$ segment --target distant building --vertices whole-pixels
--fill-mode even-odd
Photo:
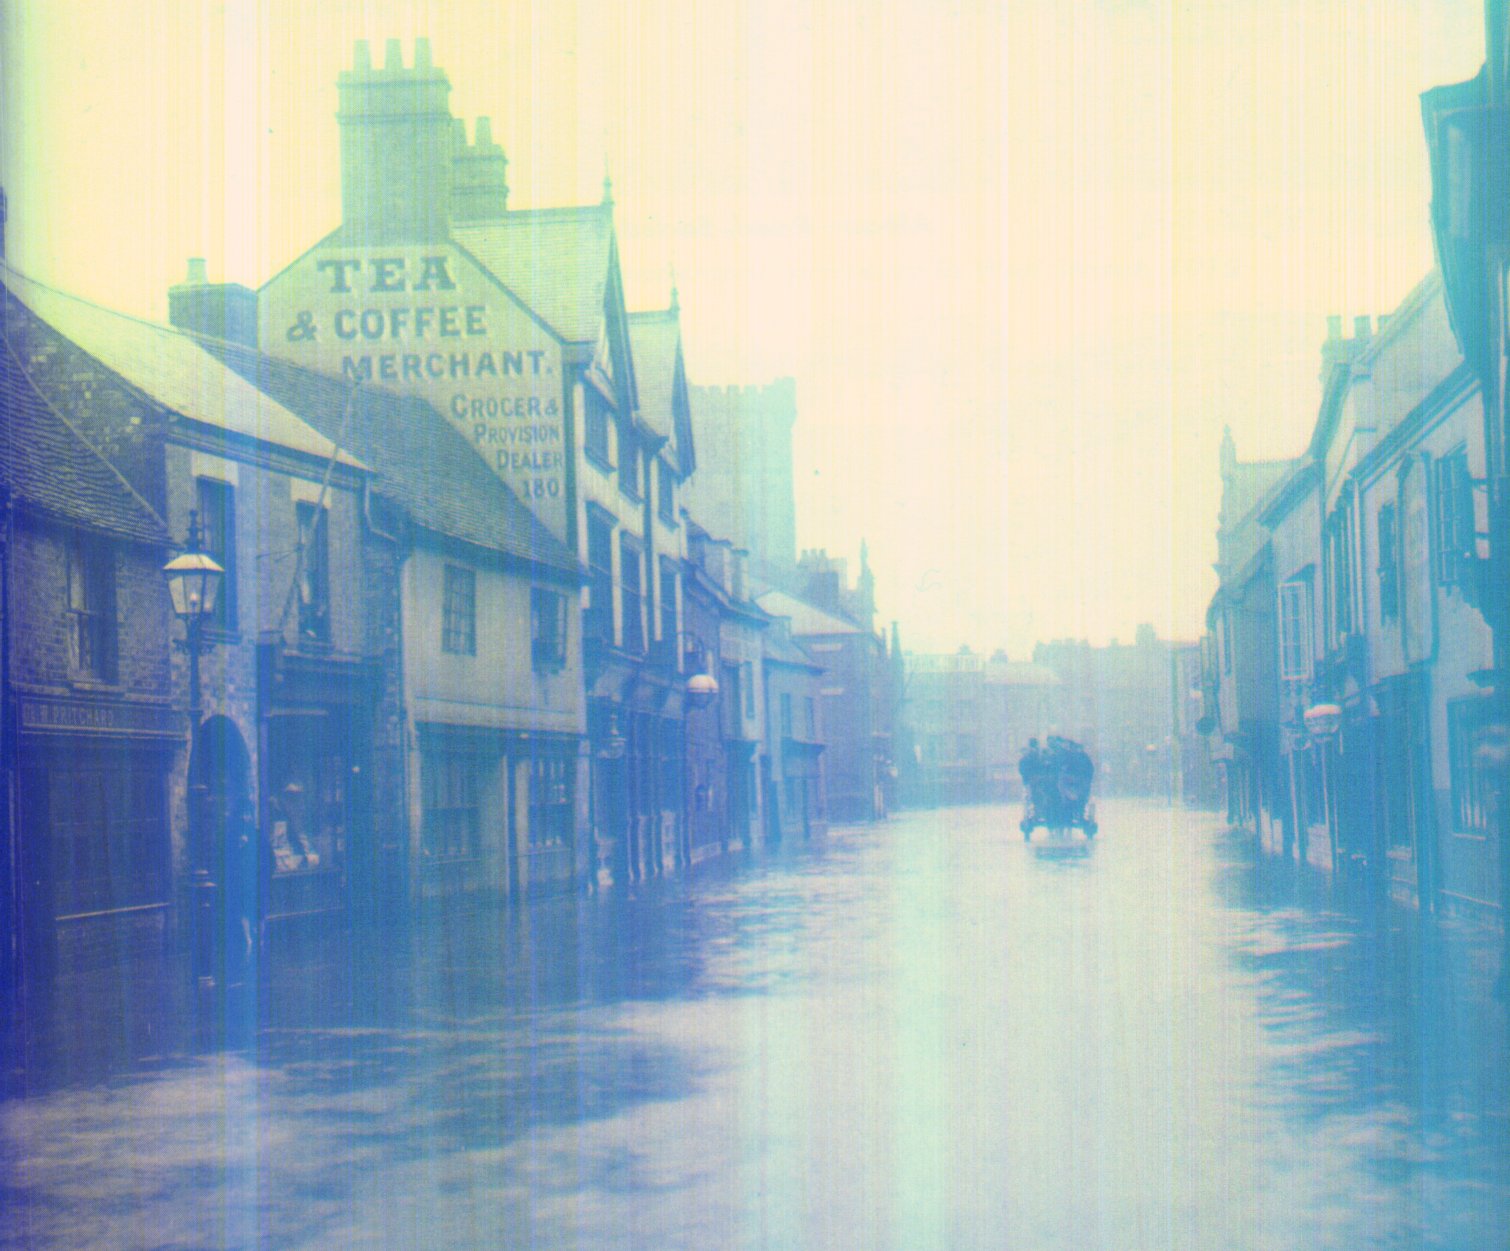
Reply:
[[[796,563],[792,436],[796,417],[796,396],[794,380],[784,378],[763,386],[693,386],[690,391],[692,422],[702,463],[686,487],[688,509],[701,522],[749,553],[753,575],[766,582],[777,580]]]

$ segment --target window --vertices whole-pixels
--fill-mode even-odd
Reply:
[[[1493,722],[1491,701],[1480,696],[1450,701],[1447,707],[1451,794],[1454,831],[1487,835],[1491,830],[1490,796],[1494,781],[1491,775],[1494,765],[1483,750],[1487,743]]]
[[[330,638],[328,556],[328,510],[311,503],[300,502],[295,508],[301,547],[298,616],[299,633],[302,638],[319,642],[328,642]]]
[[[81,753],[62,766],[38,772],[32,784],[45,798],[51,834],[51,877],[57,891],[52,904],[59,916],[166,902],[169,897],[166,789],[161,771],[129,758],[116,761]]]
[[[586,634],[592,639],[610,644],[614,641],[612,592],[612,540],[613,522],[609,516],[590,507],[587,526],[589,578],[589,605],[585,620]]]
[[[642,555],[635,541],[627,534],[621,535],[620,552],[621,561],[620,576],[622,611],[623,650],[633,654],[642,654],[645,648],[643,609],[643,578]]]
[[[468,755],[433,751],[423,758],[423,816],[422,849],[425,856],[437,860],[476,859],[480,853],[480,760]]]
[[[564,665],[566,653],[566,596],[545,588],[536,587],[531,590],[532,661],[534,668],[543,670],[558,669]]]
[[[1466,449],[1460,449],[1434,462],[1433,504],[1435,539],[1435,568],[1437,581],[1443,585],[1460,587],[1467,594],[1471,589],[1476,547],[1473,486],[1468,467]]]
[[[602,468],[611,471],[612,463],[609,441],[609,425],[607,404],[592,386],[584,386],[584,450],[587,456]]]
[[[72,669],[79,676],[101,682],[113,682],[116,677],[116,617],[114,553],[108,544],[92,536],[74,535],[68,544],[68,602]]]
[[[1398,620],[1400,610],[1399,537],[1396,504],[1388,503],[1381,506],[1377,515],[1378,568],[1380,615],[1381,621],[1386,623]]]
[[[567,756],[538,756],[531,759],[529,797],[529,816],[527,840],[531,848],[569,846],[572,840],[573,824],[573,784],[574,761]]]
[[[794,732],[793,703],[792,694],[783,692],[780,697],[780,706],[781,728],[783,735],[788,738],[792,737]]]
[[[807,695],[804,699],[804,716],[805,730],[809,741],[816,741],[815,702],[814,698]]]
[[[657,508],[660,519],[668,525],[676,525],[676,519],[674,489],[674,482],[670,467],[665,461],[657,460]]]
[[[667,646],[673,646],[677,635],[677,585],[678,577],[676,561],[668,557],[660,557],[660,637]]]
[[[476,583],[474,570],[447,564],[444,568],[442,634],[442,649],[449,654],[476,655]]]
[[[200,477],[196,483],[198,516],[203,532],[204,548],[225,570],[209,625],[224,630],[234,630],[236,626],[236,585],[234,489],[229,483]]]
[[[1232,654],[1231,623],[1230,615],[1224,607],[1218,626],[1223,672],[1229,675],[1232,671]]]
[[[640,452],[628,421],[620,421],[619,426],[619,479],[621,491],[637,499],[641,498]]]
[[[755,684],[753,674],[753,664],[749,662],[741,662],[740,667],[741,706],[744,718],[753,718],[756,712],[755,703]]]
[[[1307,580],[1295,579],[1283,583],[1278,590],[1280,658],[1280,678],[1286,681],[1306,681],[1312,677],[1312,637],[1310,585]]]
[[[1325,543],[1330,609],[1330,639],[1335,645],[1353,632],[1353,548],[1351,499],[1334,510],[1327,523]]]

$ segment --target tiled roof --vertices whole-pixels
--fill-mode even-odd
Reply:
[[[178,330],[115,312],[35,282],[0,264],[0,275],[17,299],[48,325],[162,407],[207,425],[321,459],[329,459],[333,443],[203,350],[199,340]],[[358,464],[352,456],[341,456],[347,464]]]
[[[45,403],[10,350],[0,348],[0,481],[17,499],[66,520],[119,536],[166,545],[169,539],[163,522],[107,461],[95,452],[61,415]]]
[[[591,342],[597,338],[603,317],[613,240],[611,204],[510,211],[502,218],[475,224],[452,224],[452,238],[486,267],[566,342]]]
[[[680,340],[679,316],[675,310],[633,312],[628,315],[629,338],[634,360],[641,417],[654,433],[668,439],[673,432],[676,373]]]
[[[797,637],[827,635],[862,635],[866,632],[851,622],[779,590],[772,590],[759,596],[756,603],[770,615],[791,619],[791,634]]]
[[[471,444],[427,401],[363,387],[357,391],[343,440],[380,478],[380,490],[404,509],[417,525],[436,533],[566,573],[577,574],[581,568],[567,547],[541,524],[517,496],[488,468]],[[298,367],[238,346],[206,341],[206,348],[225,360],[233,369],[330,438],[339,438],[351,387],[345,381]]]

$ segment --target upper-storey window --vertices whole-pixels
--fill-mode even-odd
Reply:
[[[117,644],[114,552],[108,544],[96,537],[79,534],[70,539],[68,554],[68,586],[72,668],[80,677],[103,682],[114,682],[117,671]]]
[[[328,511],[314,503],[300,502],[295,506],[302,553],[299,583],[298,620],[300,637],[317,642],[328,642],[330,638]]]
[[[674,480],[670,467],[665,461],[657,460],[657,508],[660,519],[668,525],[674,525],[676,520],[674,486]]]
[[[444,568],[442,631],[442,650],[453,654],[476,655],[476,580],[474,570],[448,564]]]
[[[1473,587],[1472,571],[1475,566],[1476,532],[1473,484],[1469,471],[1466,449],[1461,448],[1437,460],[1434,467],[1433,500],[1436,578],[1443,586],[1456,586],[1466,595],[1471,595]]]
[[[641,497],[641,475],[640,468],[641,454],[628,421],[621,421],[619,425],[619,481],[621,490],[637,499]]]
[[[1386,623],[1398,620],[1400,611],[1400,557],[1397,507],[1394,503],[1386,503],[1379,508],[1377,515],[1377,540],[1380,619]]]
[[[622,608],[622,646],[624,651],[640,655],[645,649],[643,606],[643,571],[642,554],[638,545],[630,535],[622,534],[620,546],[620,577]]]
[[[613,466],[609,438],[609,412],[607,403],[591,385],[584,387],[584,450],[588,457],[605,470],[611,470]]]
[[[1329,639],[1335,645],[1354,632],[1354,578],[1353,505],[1349,497],[1340,503],[1326,523],[1325,547],[1330,623]]]
[[[589,569],[589,604],[585,619],[585,630],[588,637],[606,643],[612,643],[614,638],[612,590],[613,586],[612,563],[612,544],[613,522],[609,515],[589,507],[587,523],[587,558]]]
[[[660,638],[671,645],[677,637],[677,593],[678,571],[676,561],[663,555],[660,559],[660,583],[659,594]]]
[[[1278,589],[1280,663],[1280,678],[1287,681],[1306,681],[1312,677],[1312,644],[1311,589],[1309,579],[1295,579],[1283,583]]]
[[[225,570],[208,624],[223,630],[235,630],[237,619],[234,488],[228,483],[200,477],[196,483],[196,498],[199,519],[202,527],[204,548]]]

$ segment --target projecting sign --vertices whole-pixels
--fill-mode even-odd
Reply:
[[[306,255],[268,284],[259,297],[260,339],[265,351],[321,372],[427,400],[465,434],[492,469],[559,535],[565,532],[565,457],[559,346],[470,259],[448,247],[433,245],[421,248],[320,248]]]

